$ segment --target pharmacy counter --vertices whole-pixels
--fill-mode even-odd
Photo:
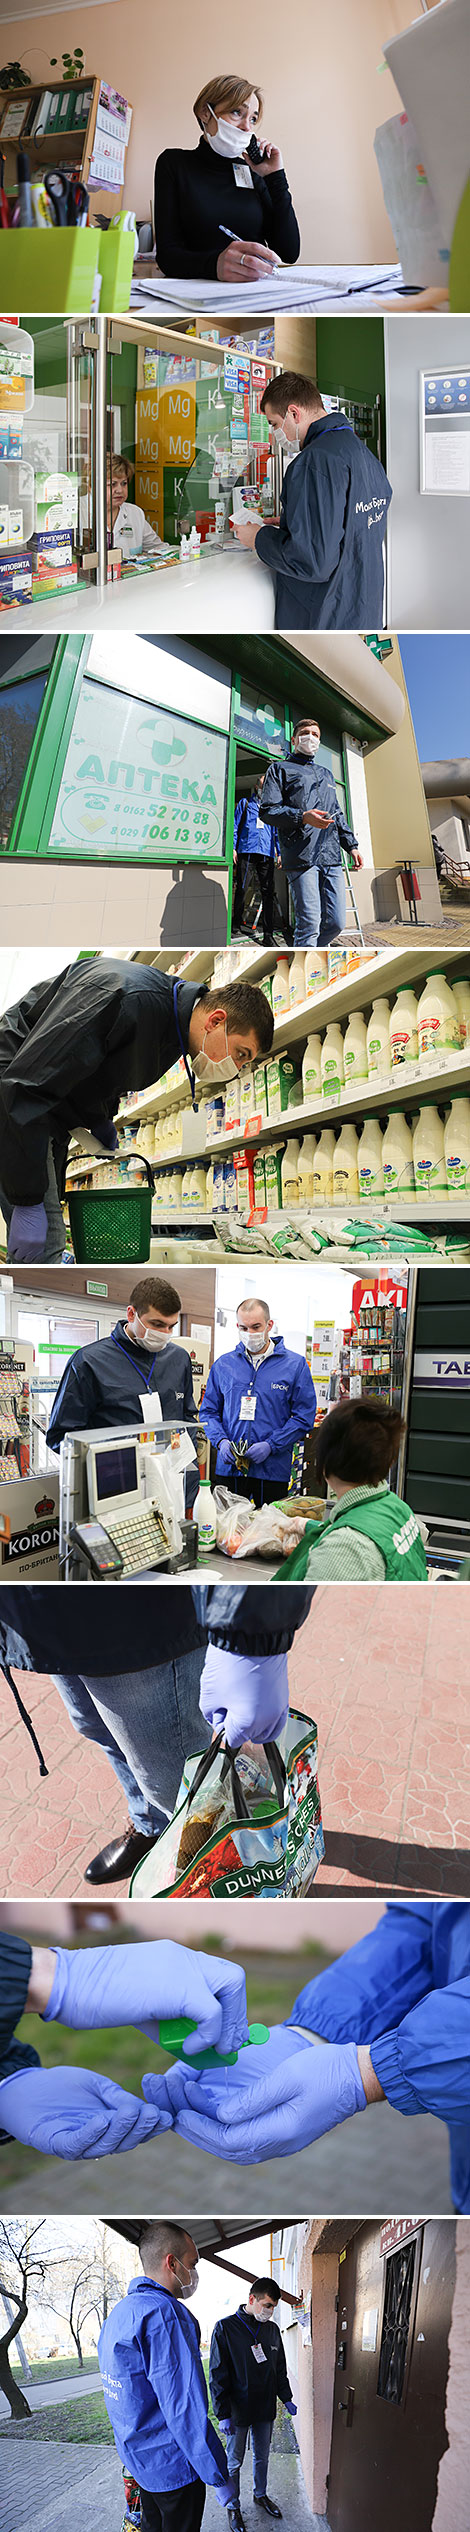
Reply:
[[[258,560],[254,552],[230,541],[224,549],[203,545],[199,561],[189,561],[140,573],[109,583],[103,591],[81,588],[74,596],[51,598],[22,611],[22,630],[33,621],[36,631],[53,630],[58,633],[106,628],[144,633],[197,632],[263,632],[274,627],[274,584],[270,573]]]

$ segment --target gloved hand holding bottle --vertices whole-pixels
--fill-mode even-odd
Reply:
[[[205,1719],[217,1731],[223,1729],[229,1747],[236,1750],[247,1740],[262,1742],[277,1738],[285,1725],[289,1703],[287,1654],[274,1654],[256,1659],[246,1654],[231,1653],[210,1642],[207,1652],[201,1678],[199,1703]]]
[[[159,2107],[172,2109],[176,2132],[222,2159],[243,2163],[284,2157],[301,2150],[357,2111],[366,2109],[366,2095],[359,2068],[356,2044],[319,2046],[286,2024],[271,2030],[269,2042],[260,2050],[248,2044],[234,2069],[228,2067],[220,2081],[213,2070],[199,2076],[186,2074],[181,2062],[166,2076],[164,2097],[156,2088],[152,2075],[144,2076],[142,2088],[146,2099]]]
[[[23,1204],[14,1206],[11,1218],[8,1237],[8,1258],[11,1263],[32,1262],[40,1261],[43,1257],[48,1231],[48,1220],[45,1206],[42,1202],[31,1205]]]
[[[222,2053],[240,2047],[247,2035],[245,1972],[230,1960],[213,1959],[169,1939],[71,1951],[56,1946],[56,1971],[42,2019],[61,2021],[72,2028],[85,2029],[134,2024],[157,2044],[160,2019],[191,2018],[198,2026],[183,2047],[193,2054],[211,2045]]]
[[[103,2076],[82,2068],[60,2067],[45,2069],[38,2066],[27,2068],[5,2079],[0,2086],[0,2124],[10,2136],[44,2154],[54,2154],[68,2160],[95,2158],[113,2153],[127,2152],[172,2125],[171,2116],[162,2108],[144,2108],[140,2100]]]

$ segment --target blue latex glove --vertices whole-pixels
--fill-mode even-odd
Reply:
[[[225,2508],[236,2505],[238,2501],[238,2481],[234,2478],[228,2480],[225,2487],[221,2488],[214,2488],[212,2493],[216,2496],[220,2505]]]
[[[234,1465],[231,1444],[227,1438],[224,1438],[220,1444],[218,1449],[217,1458],[218,1471],[232,1469]]]
[[[213,2070],[189,2077],[180,2061],[167,2078],[165,2099],[161,2099],[151,2076],[144,2076],[142,2087],[146,2099],[167,2110],[171,2106],[176,2133],[227,2160],[243,2163],[284,2157],[301,2150],[367,2104],[360,2075],[355,2042],[318,2048],[285,2024],[273,2029],[263,2049],[248,2045],[234,2068],[227,2067],[218,2079]]]
[[[285,2400],[283,2404],[291,2415],[294,2416],[297,2414],[297,2405],[290,2398],[289,2400]]]
[[[248,1447],[248,1459],[255,1465],[261,1465],[268,1459],[271,1454],[271,1444],[267,1441],[253,1441]]]
[[[286,1721],[288,1710],[288,1683],[287,1656],[283,1654],[252,1659],[247,1655],[224,1650],[211,1643],[207,1651],[200,1684],[200,1708],[207,1722],[217,1731],[223,1728],[230,1748],[237,1750],[246,1740],[264,1741],[277,1738]]]
[[[65,2159],[89,2159],[130,2150],[171,2125],[171,2120],[166,2110],[145,2110],[137,2098],[102,2076],[82,2068],[58,2067],[48,2070],[34,2066],[8,2078],[0,2085],[0,2120],[7,2133],[38,2152],[58,2155]]]
[[[111,1152],[117,1152],[119,1145],[119,1138],[116,1126],[113,1119],[108,1119],[104,1117],[88,1118],[87,1122],[88,1130],[98,1138],[105,1148]]]
[[[231,2419],[220,2418],[217,2423],[220,2431],[228,2435],[231,2430]]]
[[[240,2047],[248,2030],[244,1971],[231,1961],[213,1959],[168,1939],[71,1952],[55,1946],[57,1963],[53,1986],[43,2018],[62,2021],[72,2028],[97,2028],[130,2023],[139,2027],[157,2044],[160,2018],[192,2017],[198,2028],[183,2046],[192,2053],[211,2045],[223,2052]]]
[[[8,1237],[8,1258],[10,1262],[35,1262],[42,1258],[47,1237],[48,1221],[45,1205],[41,1202],[34,1205],[16,1205],[13,1209]]]

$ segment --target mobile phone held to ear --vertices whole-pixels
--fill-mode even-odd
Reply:
[[[246,155],[256,167],[264,161],[265,154],[255,134],[253,133],[247,147]]]

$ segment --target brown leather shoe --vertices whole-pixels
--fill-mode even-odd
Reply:
[[[158,1840],[158,1832],[146,1837],[136,1829],[130,1820],[124,1834],[112,1840],[90,1860],[85,1872],[85,1880],[95,1885],[122,1879],[128,1879],[140,1859],[148,1853]]]

